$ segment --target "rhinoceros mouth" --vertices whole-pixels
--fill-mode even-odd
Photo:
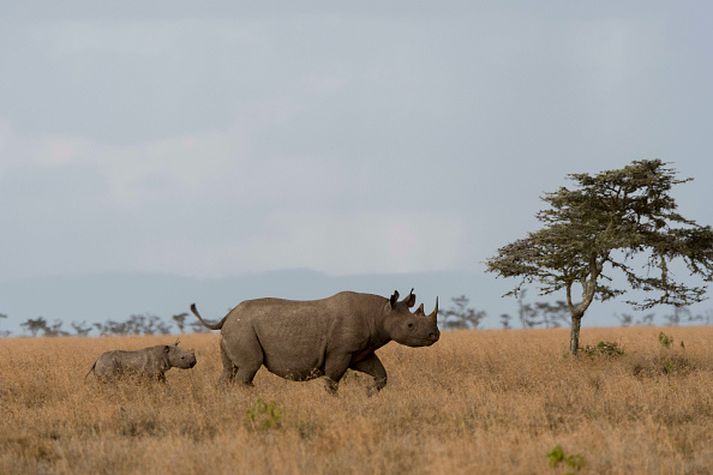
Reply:
[[[428,338],[419,340],[414,346],[430,346],[437,342],[439,338],[437,337],[435,338]]]

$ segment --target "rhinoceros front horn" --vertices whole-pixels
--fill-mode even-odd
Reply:
[[[438,298],[437,296],[434,311],[427,317],[435,323],[437,321],[438,309]]]

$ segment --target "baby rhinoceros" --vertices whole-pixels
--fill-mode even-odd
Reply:
[[[194,352],[180,349],[177,342],[172,345],[158,345],[134,351],[115,350],[103,353],[95,362],[85,377],[93,372],[97,379],[102,382],[109,382],[124,376],[132,376],[153,381],[166,382],[165,372],[173,367],[188,369],[194,367],[197,361]]]

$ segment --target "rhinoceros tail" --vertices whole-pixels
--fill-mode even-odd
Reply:
[[[89,375],[90,374],[94,372],[96,365],[96,360],[85,376],[84,380],[85,379],[86,381],[86,379]]]
[[[203,319],[199,313],[194,302],[190,307],[192,312],[198,319],[202,324],[204,326],[212,330],[220,330],[225,322],[225,317],[217,323],[211,323]]]

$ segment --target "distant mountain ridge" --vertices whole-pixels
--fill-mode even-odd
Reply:
[[[130,315],[143,313],[154,314],[168,320],[172,315],[188,311],[190,303],[196,302],[204,315],[212,319],[217,319],[242,300],[270,296],[302,300],[326,297],[342,290],[363,291],[387,296],[396,289],[403,294],[414,288],[419,302],[423,301],[428,312],[434,306],[436,294],[440,296],[441,308],[448,306],[451,298],[463,294],[470,298],[470,306],[487,312],[488,316],[484,322],[484,327],[497,327],[501,313],[509,313],[515,317],[518,307],[513,298],[500,298],[509,288],[510,283],[481,272],[471,271],[442,271],[407,273],[369,274],[335,276],[306,269],[292,269],[267,272],[242,274],[218,278],[203,278],[147,273],[111,273],[72,275],[0,281],[0,313],[6,314],[9,318],[0,320],[0,329],[10,330],[15,334],[21,333],[19,324],[28,319],[43,316],[49,321],[60,319],[67,325],[72,321],[102,322],[109,319],[124,320]],[[621,302],[605,303],[595,302],[585,318],[584,325],[617,325],[614,313],[631,311]],[[546,300],[536,296],[532,290],[532,300]]]
[[[492,294],[478,289],[485,280],[493,290],[497,286],[475,272],[459,271],[334,276],[311,270],[292,269],[288,270],[243,274],[218,278],[203,278],[147,273],[111,273],[71,275],[22,279],[0,282],[0,313],[8,314],[8,319],[0,322],[3,328],[18,332],[20,323],[27,319],[42,316],[49,320],[60,319],[67,323],[74,320],[92,322],[126,319],[130,314],[145,313],[155,314],[167,319],[172,315],[187,311],[191,303],[196,302],[204,314],[217,319],[242,300],[270,296],[302,300],[326,297],[342,290],[351,290],[375,293],[387,296],[395,289],[403,293],[414,287],[419,300],[429,309],[434,305],[436,294],[440,295],[442,305],[448,302],[450,297],[465,294],[471,298],[474,307],[485,308],[477,302],[480,295]]]

